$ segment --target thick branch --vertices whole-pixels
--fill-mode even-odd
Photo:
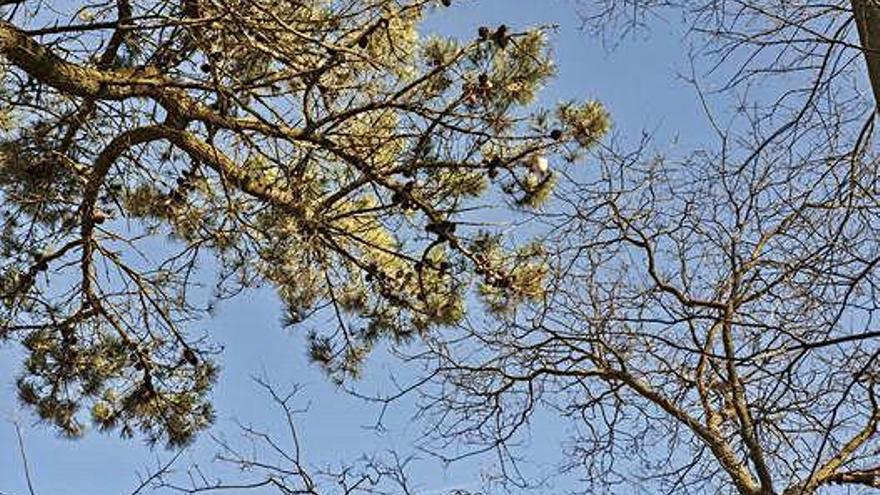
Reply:
[[[160,138],[162,134],[162,128],[158,126],[150,126],[138,128],[124,132],[114,138],[102,151],[96,159],[89,176],[84,192],[80,209],[81,215],[81,234],[83,245],[82,261],[83,283],[83,291],[87,298],[94,304],[95,297],[90,288],[91,274],[91,259],[93,251],[92,236],[96,222],[96,214],[95,207],[100,191],[111,168],[118,158],[126,151],[136,145],[146,143]]]
[[[168,83],[165,78],[129,70],[102,71],[67,62],[8,22],[0,21],[0,51],[12,64],[28,73],[32,77],[51,86],[66,94],[97,99],[116,100],[140,96],[147,96],[155,92],[155,87]]]
[[[96,200],[104,179],[110,168],[119,156],[127,150],[134,146],[160,140],[167,140],[196,160],[204,163],[237,188],[251,196],[290,212],[297,212],[293,198],[280,192],[272,190],[253,181],[239,166],[220,150],[189,132],[164,125],[154,125],[135,129],[117,136],[102,152],[97,159],[84,195],[83,208],[85,226],[92,226],[91,218]]]
[[[722,336],[726,357],[726,368],[733,398],[733,404],[740,427],[740,435],[747,448],[758,475],[763,493],[774,493],[772,479],[763,450],[758,439],[743,386],[737,371],[735,361],[735,346],[732,325],[732,311],[727,311],[722,326]]]
[[[224,116],[191,98],[183,89],[183,84],[161,73],[158,68],[150,66],[135,70],[127,69],[96,69],[66,61],[10,23],[0,20],[0,54],[7,58],[10,63],[41,83],[48,85],[67,95],[97,100],[122,100],[132,98],[149,98],[159,103],[171,114],[185,121],[201,121],[218,128],[240,131],[255,131],[271,136],[292,140],[305,138],[300,130],[283,125],[259,120]]]
[[[876,488],[880,488],[880,468],[874,468],[876,469],[857,471],[853,471],[837,473],[827,479],[827,483],[832,484],[850,484],[866,486]]]
[[[623,371],[609,371],[606,376],[622,381],[638,394],[658,406],[671,416],[686,426],[700,438],[710,449],[723,468],[730,476],[740,494],[756,494],[760,492],[761,487],[755,482],[748,469],[740,460],[723,437],[718,433],[703,425],[667,397],[659,392],[646,382]]]
[[[863,446],[876,434],[878,425],[880,421],[880,414],[874,414],[868,421],[865,427],[854,436],[841,448],[839,452],[826,462],[809,483],[810,488],[832,482],[840,482],[847,478],[847,483],[856,483],[860,480],[869,480],[870,483],[861,482],[870,486],[877,486],[880,482],[880,473],[873,471],[869,473],[863,473],[859,476],[854,476],[854,473],[841,473],[837,471],[857,450]]]
[[[852,0],[852,8],[857,25],[861,42],[876,103],[880,110],[880,0]]]

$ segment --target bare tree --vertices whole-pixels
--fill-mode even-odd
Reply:
[[[255,426],[251,423],[237,422],[235,430],[224,432],[219,427],[201,442],[200,448],[182,447],[171,452],[158,452],[154,465],[136,474],[137,480],[129,495],[152,493],[259,493],[326,495],[414,494],[423,492],[419,488],[421,481],[412,479],[412,466],[420,460],[414,455],[404,456],[393,450],[365,453],[361,457],[338,461],[334,464],[324,463],[309,455],[310,450],[303,440],[300,421],[309,411],[298,384],[284,391],[266,378],[254,378],[255,383],[266,393],[266,405],[276,412],[282,434],[272,433],[280,428]],[[15,427],[27,486],[31,495],[35,494],[20,428],[16,422]],[[478,495],[460,488],[450,488],[431,491],[453,495]],[[212,458],[202,459],[201,454],[211,450],[215,452]],[[350,446],[340,446],[340,450],[351,451]]]
[[[585,19],[614,37],[621,28],[645,28],[664,16],[681,14],[695,43],[693,84],[705,107],[713,143],[680,157],[659,155],[648,138],[634,146],[612,142],[595,155],[593,169],[562,182],[553,207],[538,215],[547,228],[545,266],[553,279],[541,303],[517,308],[498,307],[497,321],[474,318],[454,332],[432,340],[416,356],[435,377],[421,387],[423,414],[432,419],[430,448],[496,452],[510,467],[506,472],[517,482],[517,441],[542,407],[560,413],[576,431],[563,468],[583,476],[583,492],[720,493],[805,495],[832,491],[836,484],[848,493],[867,493],[880,487],[880,404],[880,330],[876,323],[880,301],[880,160],[876,145],[876,77],[875,2],[790,2],[724,1],[718,2],[585,2]],[[703,90],[706,80],[727,82],[716,93]]]
[[[365,454],[357,461],[337,466],[318,466],[306,460],[308,449],[303,443],[297,424],[300,416],[308,413],[308,408],[296,405],[300,400],[300,387],[294,386],[286,393],[264,379],[256,379],[257,384],[264,389],[271,405],[278,410],[281,423],[286,426],[287,437],[279,437],[251,424],[239,424],[239,434],[231,436],[212,435],[212,440],[218,451],[212,463],[206,465],[192,464],[182,469],[176,469],[177,455],[143,476],[137,490],[152,490],[164,493],[211,493],[235,490],[239,493],[255,492],[259,493],[300,494],[322,495],[327,494],[361,495],[374,494],[419,494],[418,484],[410,479],[410,464],[416,460],[413,456],[404,457],[394,451]],[[459,489],[449,489],[450,495],[471,495]],[[226,472],[226,476],[213,473],[217,471]]]

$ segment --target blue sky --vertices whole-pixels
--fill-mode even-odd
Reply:
[[[627,41],[611,52],[582,31],[572,3],[564,0],[455,0],[452,8],[435,11],[425,29],[470,38],[480,26],[504,23],[518,28],[533,25],[559,25],[551,36],[559,71],[558,80],[541,95],[547,105],[563,99],[597,98],[606,104],[612,114],[616,133],[636,139],[642,131],[657,132],[658,142],[672,142],[677,135],[681,147],[709,138],[693,90],[679,80],[678,73],[687,71],[684,47],[679,42],[679,25],[657,23],[650,35]],[[199,325],[227,349],[222,359],[222,376],[214,394],[218,416],[217,431],[233,432],[232,418],[279,430],[279,418],[249,377],[264,374],[279,384],[303,383],[302,404],[310,403],[310,412],[300,419],[307,462],[331,465],[373,450],[396,447],[406,451],[409,440],[418,435],[420,425],[408,420],[411,410],[404,403],[391,410],[386,422],[391,431],[381,435],[364,427],[374,423],[379,409],[341,393],[305,360],[304,336],[308,327],[291,331],[280,327],[281,309],[271,289],[248,292],[220,309],[216,317]],[[0,450],[0,495],[23,495],[27,492],[11,419],[21,421],[37,494],[127,494],[136,484],[136,472],[169,454],[161,449],[151,451],[134,440],[127,441],[93,432],[81,441],[60,440],[52,430],[34,422],[34,416],[17,406],[13,381],[19,364],[15,348],[0,348],[0,444],[7,447]],[[454,465],[448,470],[426,460],[415,467],[416,485],[425,491],[474,486],[480,465]],[[532,451],[540,459],[551,459],[565,433],[563,425],[549,418],[540,418]],[[367,377],[359,384],[364,390],[389,390],[388,375],[399,371],[391,361],[374,355]],[[203,461],[210,458],[210,449],[194,448],[191,458]]]

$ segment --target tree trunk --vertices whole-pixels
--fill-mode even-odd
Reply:
[[[857,25],[870,80],[878,110],[880,112],[880,0],[851,0],[855,20]]]

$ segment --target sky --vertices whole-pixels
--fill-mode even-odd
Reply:
[[[540,97],[547,106],[564,99],[599,99],[612,113],[615,134],[636,139],[644,131],[656,133],[658,142],[677,142],[681,147],[709,138],[694,91],[680,80],[679,74],[686,71],[685,47],[680,43],[681,28],[674,21],[655,23],[652,32],[624,42],[612,50],[582,30],[573,4],[566,0],[453,0],[453,7],[432,13],[424,31],[464,37],[473,37],[479,26],[505,23],[517,29],[535,25],[557,25],[550,35],[560,76]],[[299,423],[306,463],[335,464],[367,452],[395,448],[407,451],[410,440],[419,434],[419,423],[411,420],[412,406],[405,403],[393,407],[385,419],[390,430],[381,434],[369,428],[380,412],[375,404],[366,404],[342,392],[305,360],[304,338],[308,328],[286,329],[281,326],[281,307],[271,289],[249,291],[221,307],[215,317],[198,325],[225,347],[222,373],[213,395],[218,416],[215,432],[235,432],[235,419],[281,432],[281,419],[251,378],[256,375],[266,376],[283,388],[294,382],[303,386],[300,404],[309,406],[308,414],[302,416]],[[84,439],[73,441],[60,438],[49,428],[36,422],[33,414],[17,405],[14,382],[20,362],[15,347],[0,348],[0,446],[0,495],[23,495],[28,493],[12,421],[20,422],[36,494],[128,494],[137,484],[137,473],[170,455],[160,447],[152,450],[135,440],[120,440],[113,434],[89,433]],[[421,493],[435,493],[456,488],[476,488],[482,460],[446,468],[427,459],[414,466],[414,478]],[[537,461],[535,469],[546,469],[565,436],[564,424],[542,415],[534,426],[531,451],[535,458],[548,460],[547,467]],[[373,355],[365,379],[357,385],[365,391],[390,391],[389,375],[401,373],[392,360]],[[184,459],[200,462],[208,461],[212,450],[204,438]],[[572,486],[555,486],[561,491]]]

